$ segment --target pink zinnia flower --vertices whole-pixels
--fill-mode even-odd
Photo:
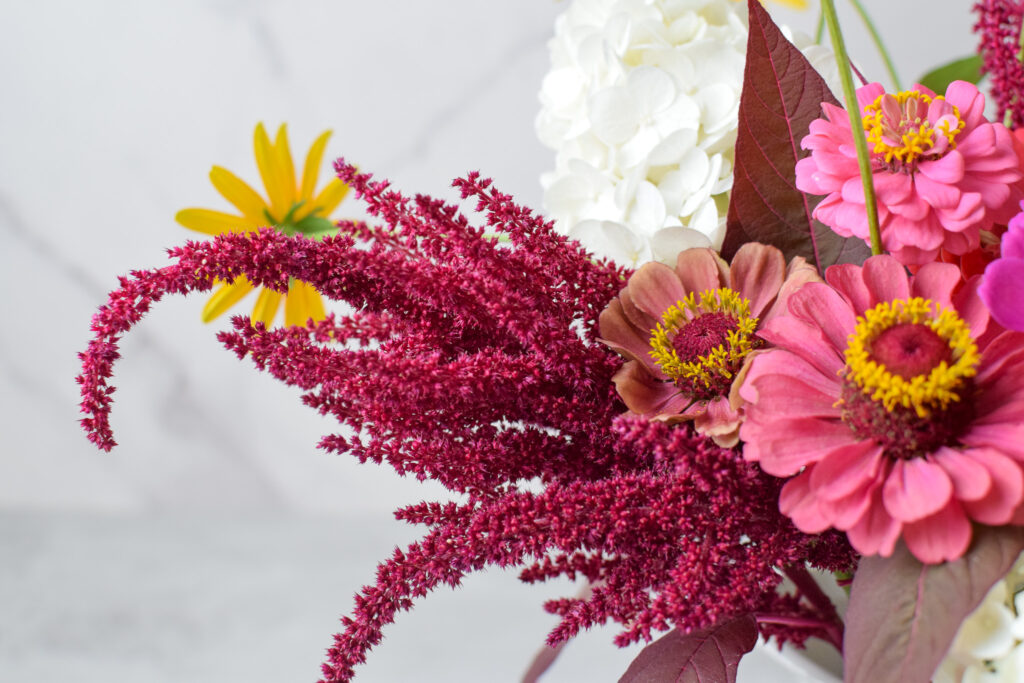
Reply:
[[[1024,522],[1021,505],[1024,489],[1024,333],[1005,332],[994,323],[976,293],[977,279],[957,290],[960,279],[955,265],[930,263],[911,278],[894,258],[886,255],[869,258],[862,267],[841,264],[827,270],[826,283],[809,283],[789,299],[789,314],[769,320],[760,335],[776,347],[756,357],[740,393],[748,402],[741,434],[745,456],[774,476],[791,477],[780,493],[780,508],[803,532],[820,532],[832,527],[846,531],[853,547],[864,554],[890,556],[900,536],[920,561],[935,563],[960,557],[969,545],[972,521],[990,525]]]
[[[871,159],[883,245],[903,264],[916,265],[934,261],[942,248],[957,256],[978,248],[980,231],[1009,220],[1024,192],[1018,184],[1023,176],[1012,136],[1003,125],[987,121],[983,116],[984,96],[970,83],[956,80],[941,97],[922,86],[893,95],[874,82],[857,91],[864,127],[856,133],[866,135]],[[864,195],[847,111],[829,104],[822,105],[826,117],[812,122],[809,132],[800,145],[812,153],[796,165],[796,185],[801,191],[824,196],[813,215],[843,237],[856,236],[868,241],[869,235]]]
[[[616,300],[612,300],[599,319],[601,340],[628,359],[614,379],[619,394],[631,412],[654,419],[672,421],[693,420],[696,430],[713,438],[719,445],[730,447],[737,444],[741,402],[734,386],[763,342],[755,335],[758,325],[784,310],[785,299],[803,283],[819,279],[817,272],[800,257],[787,264],[781,252],[773,247],[749,242],[738,251],[730,266],[711,249],[695,248],[679,253],[675,269],[659,263],[647,263],[634,273]]]
[[[986,267],[979,293],[994,318],[1004,327],[1019,331],[1024,331],[1024,298],[1020,297],[1024,289],[1024,212],[1011,220],[1000,244],[1000,257]]]

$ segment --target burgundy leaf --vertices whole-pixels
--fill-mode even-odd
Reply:
[[[753,648],[758,638],[758,629],[753,615],[746,615],[719,625],[685,634],[675,629],[643,649],[620,679],[618,683],[735,683],[738,665],[742,656]]]
[[[962,559],[937,565],[923,565],[901,543],[890,558],[866,557],[861,560],[852,585],[844,639],[845,683],[865,683],[888,680],[910,683],[927,682],[947,651],[963,619],[979,605],[994,583],[1005,575],[1024,548],[1024,528],[1008,526],[997,528],[977,528],[971,548]]]
[[[828,265],[847,262],[860,263],[871,253],[864,242],[856,238],[844,239],[811,217],[820,198],[804,194],[795,185],[795,164],[804,155],[799,143],[807,133],[811,122],[821,116],[821,102],[839,105],[827,85],[802,54],[783,35],[757,0],[749,0],[749,27],[744,84],[741,96],[732,193],[722,254],[728,260],[743,243],[754,241],[777,246],[789,258],[801,255],[823,272]]]

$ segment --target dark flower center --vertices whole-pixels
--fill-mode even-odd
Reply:
[[[684,361],[695,361],[702,357],[707,355],[714,349],[728,342],[729,334],[738,330],[738,321],[727,313],[721,312],[704,313],[690,321],[677,332],[671,343],[679,358]]]
[[[935,411],[927,417],[921,417],[914,408],[899,406],[889,409],[866,394],[855,383],[846,380],[842,388],[843,421],[847,423],[858,439],[873,440],[884,448],[886,455],[892,458],[907,459],[933,452],[941,446],[957,446],[959,436],[975,417],[973,402],[970,398],[971,386],[964,386],[965,399]]]
[[[974,417],[974,378],[979,360],[978,349],[965,322],[951,309],[945,309],[929,300],[916,297],[880,303],[860,316],[845,353],[846,365],[841,396],[842,418],[860,439],[872,440],[883,446],[888,457],[903,459],[922,456],[944,445],[955,446],[959,437]]]
[[[927,325],[918,323],[900,323],[886,329],[870,342],[870,357],[889,371],[908,380],[920,375],[925,375],[942,362],[951,363],[954,357],[948,343]]]
[[[728,395],[732,382],[749,352],[761,344],[754,334],[758,320],[750,316],[749,300],[727,287],[698,293],[692,292],[663,313],[661,321],[653,331],[650,340],[652,357],[664,373],[679,387],[681,392],[696,401],[704,401]]]

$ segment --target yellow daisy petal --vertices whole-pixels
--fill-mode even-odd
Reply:
[[[278,165],[275,149],[270,141],[262,122],[256,126],[254,137],[254,150],[258,168],[270,201],[271,214],[276,222],[283,219],[290,207],[288,200],[289,193],[281,170]]]
[[[325,186],[311,203],[311,210],[316,209],[318,215],[325,218],[329,216],[349,192],[349,186],[339,179],[335,177],[329,184]]]
[[[261,289],[252,313],[252,319],[254,323],[261,321],[269,328],[272,324],[277,312],[281,299],[283,295],[279,292],[266,288]]]
[[[209,235],[217,235],[227,232],[243,232],[256,229],[260,225],[248,217],[235,215],[213,210],[197,208],[190,208],[179,211],[175,216],[175,220],[186,228]]]
[[[807,0],[774,0],[776,3],[796,9],[800,9],[801,10],[806,9],[808,5]]]
[[[287,134],[286,125],[282,124],[278,130],[274,144],[275,156],[283,185],[286,192],[287,208],[296,202],[296,177]]]
[[[247,217],[264,225],[268,221],[264,213],[267,209],[267,203],[256,191],[230,171],[220,166],[214,166],[211,170],[209,176],[212,183],[219,193]]]
[[[241,276],[232,283],[224,283],[217,289],[204,306],[202,313],[202,322],[210,322],[221,315],[237,303],[254,288],[245,276]]]
[[[314,321],[325,319],[326,315],[321,296],[317,290],[309,284],[298,280],[292,280],[285,301],[285,324],[289,326],[296,325],[304,326],[311,317]]]
[[[323,133],[314,141],[307,154],[304,166],[299,198],[308,204],[312,198],[317,183],[319,171],[326,145],[332,133],[329,129]]]

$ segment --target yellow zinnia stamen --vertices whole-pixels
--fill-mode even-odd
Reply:
[[[966,323],[955,311],[943,308],[929,300],[918,297],[881,303],[866,312],[858,320],[854,331],[850,336],[845,354],[846,362],[845,377],[861,388],[862,393],[891,411],[897,407],[912,408],[920,418],[929,417],[934,409],[946,409],[950,403],[960,401],[962,391],[967,380],[976,374],[980,356]],[[948,346],[949,362],[941,360],[926,373],[905,377],[892,371],[872,356],[872,344],[885,332],[899,325],[919,325],[927,328]]]
[[[931,97],[919,91],[913,90],[892,94],[884,93],[864,109],[863,126],[867,134],[868,143],[873,145],[873,153],[883,155],[886,164],[897,162],[908,165],[914,164],[919,158],[928,156],[938,149],[943,151],[956,148],[956,137],[965,125],[956,106],[948,104],[949,108],[937,122],[929,120],[929,108],[933,101],[945,100],[942,96]],[[937,147],[940,138],[944,138],[943,144]],[[952,119],[956,124],[951,127]]]
[[[672,379],[698,388],[711,389],[731,380],[740,367],[743,359],[753,348],[753,335],[758,320],[750,316],[749,301],[730,288],[703,291],[698,298],[692,293],[666,310],[650,338],[651,356],[665,374]],[[679,350],[679,336],[685,328],[704,316],[710,316],[714,323],[706,332],[724,337],[724,341],[695,357],[681,357]]]

